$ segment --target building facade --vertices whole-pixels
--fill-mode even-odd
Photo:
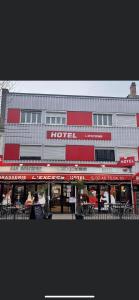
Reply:
[[[48,200],[55,199],[55,204],[52,209],[57,212],[64,212],[68,211],[66,203],[70,196],[76,196],[79,182],[83,181],[83,186],[81,193],[84,193],[84,189],[90,190],[95,190],[99,202],[102,191],[107,192],[109,201],[114,197],[116,202],[122,199],[130,201],[136,208],[138,201],[139,143],[139,96],[136,95],[136,84],[132,83],[130,89],[130,94],[124,98],[110,97],[55,95],[25,94],[21,93],[11,93],[7,90],[3,90],[2,96],[1,113],[4,124],[4,134],[3,157],[0,168],[1,196],[11,189],[13,202],[17,196],[21,196],[21,201],[24,202],[29,192],[37,191],[45,196]],[[64,200],[64,205],[61,205],[61,194]]]

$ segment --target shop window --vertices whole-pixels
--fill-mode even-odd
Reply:
[[[127,202],[132,203],[131,190],[131,189],[130,185],[126,185],[124,184],[123,185],[122,184],[120,188],[121,196],[120,194],[120,199],[122,202],[126,202],[129,201]]]
[[[115,161],[115,154],[114,150],[98,149],[96,149],[95,152],[95,160],[98,161]]]
[[[21,205],[19,204],[24,204],[25,201],[24,196],[24,185],[15,185],[14,190],[14,197],[13,197],[15,202],[17,203],[15,204]]]
[[[26,199],[24,200],[31,199],[33,200],[33,196],[35,192],[35,184],[27,184],[26,187]]]
[[[2,199],[2,203],[5,205],[11,205],[12,201],[13,187],[13,185],[9,184],[4,184],[3,191]]]
[[[93,115],[94,121],[94,125],[99,126],[112,126],[112,115],[108,114],[95,114]]]
[[[48,184],[44,184],[46,183],[42,184],[38,184],[37,186],[37,190],[39,199],[39,203],[43,205],[44,203],[45,205],[45,203],[48,198]]]

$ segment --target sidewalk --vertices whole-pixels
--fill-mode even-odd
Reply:
[[[53,214],[52,216],[52,220],[75,220],[75,215],[69,214]]]

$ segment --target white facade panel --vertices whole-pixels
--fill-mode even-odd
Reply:
[[[122,147],[124,148],[120,147],[122,148],[117,148],[117,159],[120,160],[120,157],[129,157],[133,156],[135,157],[135,161],[139,160],[138,159],[138,149],[136,148],[126,148]]]
[[[65,147],[59,147],[51,146],[47,146],[49,147],[44,147],[43,158],[43,159],[48,160],[65,160]]]
[[[29,146],[20,146],[20,156],[41,156],[41,146],[31,146],[27,145]]]
[[[121,127],[119,126],[123,127],[127,126],[128,127],[135,127],[137,126],[136,121],[136,116],[134,115],[130,115],[118,114],[120,115],[116,115],[116,126]]]

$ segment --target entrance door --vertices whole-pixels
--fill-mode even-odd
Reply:
[[[51,198],[49,203],[50,205],[50,209],[52,213],[69,213],[70,211],[69,203],[69,199],[72,195],[73,198],[75,195],[75,187],[68,183],[67,184],[65,183],[55,183],[51,184]]]

